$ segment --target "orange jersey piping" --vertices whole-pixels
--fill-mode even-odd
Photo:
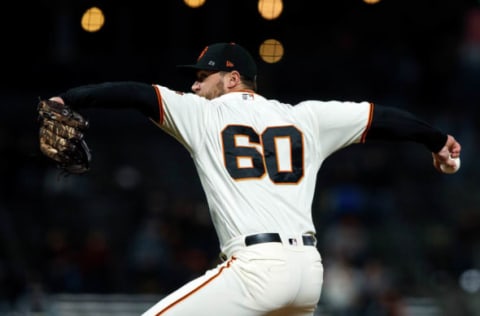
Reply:
[[[159,120],[158,122],[161,126],[163,123],[164,119],[164,115],[163,104],[160,90],[157,86],[153,85],[153,86],[155,90],[158,102],[159,112]]]
[[[221,267],[219,271],[214,275],[208,279],[203,283],[191,291],[175,301],[154,315],[158,316],[162,315],[165,312],[174,306],[178,304],[199,290],[204,287],[219,276],[225,269],[230,267],[232,262],[237,259],[235,258],[237,257],[232,257],[226,264],[225,266]]]
[[[373,118],[374,103],[370,103],[370,108],[369,115],[367,123],[365,130],[362,134],[360,141],[360,143],[365,143],[367,134],[371,126],[371,125]]]

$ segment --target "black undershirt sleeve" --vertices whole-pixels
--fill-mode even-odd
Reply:
[[[445,144],[447,139],[447,135],[424,121],[405,111],[390,107],[382,106],[375,103],[371,124],[366,136],[366,141],[376,140],[397,141],[411,141],[423,144],[432,152],[437,153]]]
[[[70,89],[59,95],[63,100],[74,109],[91,108],[131,109],[135,109],[158,122],[160,113],[159,105],[156,93],[152,85],[144,83],[129,81],[123,82],[108,82],[81,86]]]

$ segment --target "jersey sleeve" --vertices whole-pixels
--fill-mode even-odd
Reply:
[[[365,142],[366,135],[371,123],[374,104],[367,102],[352,102],[330,101],[326,102],[318,101],[305,101],[297,105],[302,112],[306,121],[311,125],[309,129],[313,131],[313,137],[317,139],[321,144],[320,149],[323,155],[327,156],[340,149],[352,144]]]
[[[208,100],[191,93],[186,93],[175,91],[159,85],[153,85],[157,94],[159,110],[159,120],[155,122],[161,129],[175,138],[181,143],[191,152],[195,146],[199,146],[202,142],[203,133],[202,132],[206,125],[206,113]]]
[[[375,107],[372,123],[367,136],[367,141],[372,140],[403,141],[413,141],[425,145],[431,151],[436,153],[442,149],[446,142],[448,137],[445,133],[423,120],[406,111],[390,107],[383,106],[376,104]]]

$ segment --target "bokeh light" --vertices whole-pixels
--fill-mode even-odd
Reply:
[[[206,0],[184,0],[184,3],[188,6],[192,8],[196,8],[200,7],[204,5]]]
[[[284,54],[284,48],[282,44],[278,40],[274,39],[267,39],[261,44],[259,53],[261,57],[265,62],[270,63],[275,63],[282,59],[282,58]]]
[[[90,7],[83,15],[81,21],[81,25],[84,30],[90,32],[96,32],[100,30],[103,26],[105,22],[105,18],[103,13],[101,9],[97,7]]]
[[[283,2],[280,0],[259,0],[258,3],[258,10],[261,16],[266,19],[269,20],[275,19],[279,17],[283,10]]]
[[[479,291],[480,291],[480,270],[474,269],[470,269],[465,271],[460,275],[459,279],[460,287],[465,291],[469,293],[475,293]]]

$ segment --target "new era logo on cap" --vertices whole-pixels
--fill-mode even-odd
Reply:
[[[181,65],[178,67],[183,67],[200,70],[227,71],[237,70],[241,75],[249,79],[254,79],[257,73],[257,67],[255,61],[248,51],[239,45],[232,43],[217,43],[205,47],[201,52],[197,59],[197,63],[192,65]]]

